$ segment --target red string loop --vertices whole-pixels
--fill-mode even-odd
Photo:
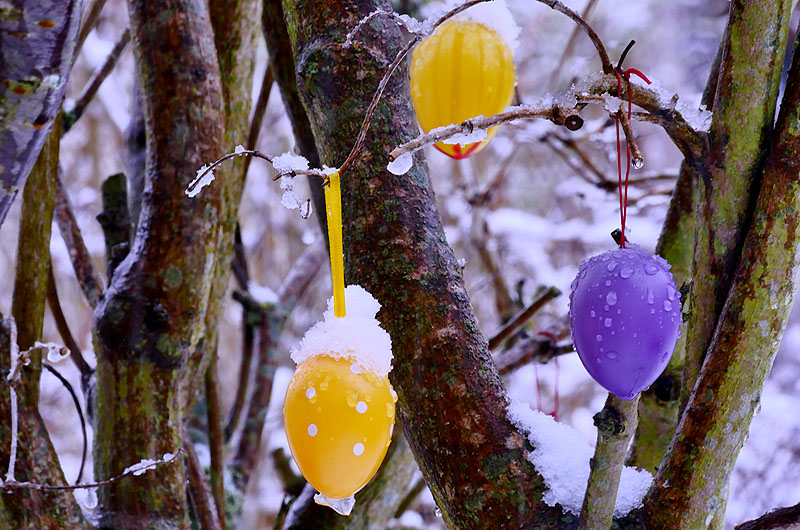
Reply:
[[[616,140],[618,175],[618,189],[620,209],[620,223],[621,227],[620,248],[625,248],[625,233],[627,214],[627,207],[628,187],[631,164],[631,154],[629,145],[626,140],[626,168],[624,182],[624,195],[623,192],[623,183],[621,157],[621,144],[619,126],[619,118],[615,117]],[[642,72],[635,68],[629,68],[624,71],[616,67],[614,71],[617,79],[617,98],[622,99],[622,80],[624,79],[627,84],[628,103],[627,116],[630,121],[632,114],[632,97],[631,90],[630,75],[635,75],[640,78],[648,84],[652,83]]]

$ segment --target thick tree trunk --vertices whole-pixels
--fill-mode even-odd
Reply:
[[[49,248],[55,189],[58,167],[58,156],[60,132],[59,121],[42,148],[25,186],[19,236],[18,261],[12,309],[17,328],[17,343],[21,351],[30,348],[41,338],[49,268]],[[38,410],[41,367],[41,352],[36,352],[29,365],[23,368],[20,380],[17,384],[19,433],[14,478],[18,481],[28,481],[41,484],[61,485],[66,483],[58,459]],[[72,494],[64,491],[42,491],[31,489],[11,491],[0,490],[0,523],[0,527],[31,530],[59,530],[65,528],[84,528],[88,527]],[[10,366],[10,320],[3,320],[0,332],[0,467],[4,476],[9,464],[11,436],[11,408],[9,386],[6,380]]]
[[[130,0],[129,7],[136,57],[142,76],[142,97],[147,135],[147,166],[140,219],[131,251],[118,267],[102,302],[96,307],[95,350],[98,358],[95,412],[95,476],[101,480],[116,475],[143,458],[154,459],[180,448],[184,404],[188,401],[183,383],[199,369],[196,356],[207,333],[206,314],[217,264],[221,261],[220,233],[234,213],[230,211],[232,200],[214,187],[192,200],[183,193],[198,167],[217,158],[223,151],[225,112],[216,48],[206,1],[180,0],[165,2]],[[184,466],[168,465],[99,490],[99,522],[107,527],[163,529],[188,528]]]
[[[525,455],[532,448],[505,415],[508,402],[465,291],[459,265],[446,242],[422,155],[415,155],[415,166],[401,178],[386,172],[387,154],[393,147],[415,136],[417,129],[409,101],[405,67],[400,69],[384,95],[359,158],[342,177],[346,280],[363,285],[384,306],[379,315],[393,342],[394,368],[390,376],[400,397],[398,413],[411,447],[448,525],[457,528],[569,528],[576,521],[540,501],[545,485]],[[339,165],[349,152],[377,83],[402,43],[396,23],[378,19],[364,28],[350,49],[340,47],[348,30],[377,7],[388,8],[388,4],[362,0],[284,0],[284,9],[296,63],[299,92],[308,114],[323,164]]]
[[[54,117],[60,108],[73,62],[80,19],[80,0],[14,0],[4,3],[0,9],[0,225],[2,225],[9,208],[19,190],[23,188],[26,178],[52,127]]]
[[[800,242],[800,180],[800,58],[795,56],[791,69],[752,220],[744,243],[740,260],[697,382],[687,404],[684,416],[646,500],[646,523],[648,529],[674,528],[678,522],[683,529],[707,528],[726,491],[728,478],[742,446],[785,327],[800,274],[800,255],[796,252]]]

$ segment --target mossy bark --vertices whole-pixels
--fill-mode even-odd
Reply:
[[[146,174],[140,217],[131,252],[118,266],[105,296],[95,311],[95,349],[98,359],[95,410],[95,477],[103,479],[120,474],[125,468],[145,458],[154,459],[181,447],[180,429],[188,396],[185,384],[199,369],[197,354],[207,333],[207,310],[217,267],[221,257],[220,241],[225,222],[232,216],[230,200],[214,187],[191,200],[183,192],[200,166],[222,155],[225,126],[224,98],[212,28],[206,2],[199,0],[160,2],[130,0],[129,9],[137,63],[141,73],[142,100],[147,137]],[[109,528],[188,529],[185,476],[182,465],[169,465],[98,490],[100,524]]]
[[[723,499],[730,473],[742,446],[785,327],[800,275],[800,255],[796,252],[800,242],[800,128],[800,58],[796,54],[790,71],[782,104],[750,226],[742,249],[741,258],[698,379],[666,458],[645,501],[645,521],[648,529],[675,528],[706,528]]]
[[[0,115],[3,125],[0,129],[0,226],[3,221],[16,195],[24,186],[25,180],[53,125],[53,119],[60,108],[73,62],[80,18],[81,4],[80,0],[29,0],[23,1],[4,2],[0,9]]]
[[[60,130],[57,123],[44,145],[25,185],[19,235],[19,243],[12,311],[17,327],[17,342],[21,351],[30,348],[41,338],[49,268],[49,248],[54,199],[55,181],[57,177]],[[20,381],[16,386],[18,401],[19,442],[15,470],[15,480],[44,484],[65,484],[66,480],[61,470],[56,453],[38,410],[41,367],[41,353],[37,351],[31,358],[30,364],[23,368]],[[0,527],[9,529],[58,530],[65,528],[89,528],[71,492],[22,489],[11,492],[0,490]],[[9,446],[11,439],[11,413],[9,389],[6,379],[10,366],[10,320],[3,320],[0,335],[0,467],[4,475],[10,459]]]
[[[679,410],[686,345],[686,330],[684,325],[667,368],[651,386],[641,394],[638,414],[639,420],[630,458],[630,465],[655,472],[667,451],[680,417]],[[679,174],[656,247],[656,253],[668,261],[677,286],[681,289],[691,287],[696,207],[697,182],[706,171],[704,167],[699,171],[697,165],[684,161],[681,165]],[[701,102],[709,111],[713,108],[722,55],[728,35],[724,34],[720,43],[717,54],[711,68]]]
[[[353,166],[342,177],[346,281],[363,285],[383,306],[378,316],[392,338],[395,361],[390,377],[400,397],[398,415],[410,445],[448,526],[456,528],[570,528],[577,522],[541,501],[545,484],[525,456],[532,448],[505,415],[508,400],[468,300],[458,262],[446,241],[422,154],[415,155],[415,164],[409,173],[399,178],[386,171],[388,151],[415,136],[417,129],[408,94],[407,69],[400,67],[378,106],[364,147]],[[300,96],[306,108],[322,162],[332,166],[343,162],[361,125],[365,111],[382,75],[402,44],[401,32],[394,22],[377,19],[362,29],[352,48],[341,48],[346,33],[363,17],[379,7],[387,10],[388,3],[363,0],[284,0],[284,11],[293,48]]]
[[[681,400],[683,406],[689,398],[703,362],[734,275],[752,213],[772,129],[791,7],[791,1],[761,2],[757,0],[738,0],[732,2],[721,61],[719,80],[714,103],[714,115],[709,135],[710,145],[709,173],[699,180],[692,284]]]

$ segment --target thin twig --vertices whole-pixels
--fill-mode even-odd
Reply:
[[[562,291],[552,286],[543,290],[531,304],[509,320],[494,336],[489,339],[489,349],[494,350],[515,332],[527,323],[532,316],[547,303],[560,295]]]
[[[287,493],[283,498],[278,512],[274,521],[273,530],[280,530],[283,528],[286,518],[293,503],[297,496],[288,495]]]
[[[208,166],[199,171],[196,177],[187,187],[185,191],[188,194],[194,190],[203,178],[210,172],[216,169],[223,162],[233,157],[247,155],[262,159],[272,163],[275,157],[263,153],[257,150],[244,149],[240,149],[234,152],[229,153],[218,159]],[[297,169],[293,169],[289,171],[283,171],[274,176],[272,180],[276,180],[284,176],[292,176],[303,175],[317,177],[323,180],[327,179],[328,173],[318,169],[311,169],[305,170]]]
[[[617,116],[622,126],[631,155],[631,160],[634,167],[640,168],[644,160],[632,129],[631,124],[626,111],[621,107],[617,115]]]
[[[614,68],[610,60],[603,44],[599,37],[591,26],[577,13],[569,8],[559,1],[555,0],[536,0],[547,5],[553,9],[566,15],[581,27],[593,43],[599,55],[604,73],[609,74],[613,72]]]
[[[51,259],[51,264],[48,274],[47,300],[58,331],[64,344],[71,352],[70,357],[72,361],[76,366],[81,374],[81,381],[84,391],[87,383],[94,371],[82,356],[82,352],[71,332],[60,304]]]
[[[70,113],[70,119],[64,123],[63,133],[67,132],[80,118],[102,84],[115,67],[122,53],[130,40],[130,30],[127,26],[110,52],[101,68],[95,72],[91,79],[88,81],[82,92],[76,101],[75,106]]]
[[[557,63],[557,67],[551,75],[548,85],[550,91],[553,91],[560,72],[567,59],[571,54],[574,48],[579,33],[581,29],[581,25],[576,25],[572,32],[563,52]],[[586,20],[597,1],[598,0],[589,0],[581,15],[582,20]]]
[[[549,338],[543,335],[536,334],[524,337],[518,341],[509,349],[495,355],[494,360],[499,375],[506,375],[525,365],[533,362],[546,363],[556,357],[574,352],[574,347],[571,341],[562,342],[563,337],[559,337],[559,342],[554,342]]]
[[[477,130],[486,130],[494,126],[522,119],[531,118],[547,119],[559,125],[563,125],[573,116],[580,120],[580,126],[574,121],[570,127],[580,128],[583,122],[573,109],[565,109],[558,107],[537,107],[530,105],[520,105],[522,106],[511,107],[500,113],[488,117],[482,116],[469,119],[460,123],[437,128],[397,147],[389,153],[388,157],[391,162],[405,154],[410,154],[424,147],[461,135],[470,134]]]
[[[420,477],[414,484],[410,490],[407,493],[401,502],[398,506],[394,517],[399,518],[403,515],[414,501],[425,488],[426,484],[424,478]]]
[[[255,149],[256,145],[271,92],[272,87],[275,79],[272,67],[268,62],[265,69],[258,97],[254,107],[247,138],[246,149]],[[241,175],[246,176],[252,159],[246,156]]]
[[[144,466],[133,466],[121,474],[109,479],[95,482],[70,485],[57,485],[28,482],[6,481],[0,487],[5,490],[30,489],[47,491],[62,490],[75,490],[101,487],[111,485],[130,475],[140,474],[144,471],[151,469],[155,469],[159,465],[172,463],[183,452],[183,448],[178,448],[175,453],[167,454],[165,458],[159,459]]]
[[[204,472],[192,442],[186,430],[181,428],[182,447],[186,455],[187,478],[190,496],[195,515],[198,519],[201,528],[205,530],[222,530],[216,504],[206,480]]]
[[[206,399],[208,430],[208,437],[210,456],[210,482],[211,490],[219,518],[219,525],[222,530],[226,530],[225,511],[224,480],[223,466],[224,462],[223,450],[224,440],[221,418],[221,411],[218,376],[218,344],[214,349],[213,354],[205,375]]]
[[[103,295],[102,283],[92,262],[91,257],[85,244],[64,187],[61,172],[59,168],[59,175],[55,182],[55,217],[62,237],[69,251],[69,255],[78,281],[89,305],[94,309]]]
[[[88,445],[88,441],[85,417],[76,393],[69,381],[65,378],[50,364],[43,361],[42,366],[46,369],[60,381],[70,394],[73,400],[75,407],[80,419],[83,443],[81,463],[77,477],[75,482],[80,484],[82,477],[87,457]]]
[[[75,53],[76,58],[88,35],[94,27],[97,20],[107,0],[94,0],[87,14],[82,21]]]
[[[252,312],[242,303],[243,316],[242,321],[243,336],[242,345],[242,357],[239,370],[239,376],[234,403],[224,429],[224,437],[225,443],[230,442],[239,425],[241,417],[247,404],[247,396],[250,386],[250,382],[252,378],[252,363],[254,339],[254,332],[253,323],[248,321]]]
[[[232,261],[232,269],[240,290],[248,290],[249,276],[247,260],[241,234],[241,230],[238,221],[235,228],[234,243],[234,253]]]

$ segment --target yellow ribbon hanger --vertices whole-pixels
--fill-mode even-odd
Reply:
[[[327,225],[333,289],[334,315],[340,318],[346,316],[345,305],[343,260],[341,198],[340,177],[338,171],[328,175],[328,185],[324,187],[327,218]]]

